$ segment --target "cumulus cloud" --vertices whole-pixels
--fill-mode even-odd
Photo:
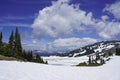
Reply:
[[[35,44],[38,42],[35,40],[33,40],[32,43]]]
[[[98,21],[96,24],[96,28],[100,37],[102,37],[104,39],[115,39],[118,34],[120,34],[120,23],[119,22],[115,22],[103,21]]]
[[[53,52],[62,52],[71,51],[71,50],[79,48],[84,46],[90,44],[97,42],[97,40],[92,38],[80,38],[82,39],[78,38],[66,38],[62,39],[57,39],[50,43],[49,43],[41,48],[43,50],[41,51],[46,51],[47,49],[47,51],[52,53]]]
[[[40,50],[41,52],[43,51],[51,53],[56,52],[63,52],[70,51],[74,49],[79,48],[83,46],[97,42],[97,40],[93,38],[75,38],[75,37],[70,38],[69,34],[70,35],[79,35],[77,34],[83,35],[81,34],[82,30],[83,32],[87,31],[88,32],[93,32],[93,34],[93,36],[95,32],[92,31],[94,31],[96,30],[97,35],[101,38],[106,40],[115,39],[118,34],[119,36],[120,32],[120,24],[118,20],[119,18],[120,20],[120,10],[118,9],[120,2],[117,3],[117,2],[110,5],[107,5],[103,10],[104,12],[107,11],[112,14],[113,14],[115,19],[113,20],[112,21],[110,15],[102,15],[100,19],[94,18],[92,12],[86,13],[87,12],[80,9],[78,4],[69,4],[69,0],[57,0],[59,1],[54,1],[51,6],[46,7],[41,10],[40,10],[38,15],[35,19],[34,22],[31,27],[33,28],[33,33],[36,39],[37,38],[43,38],[43,40],[47,38],[52,38],[53,42],[49,42],[48,44],[44,44],[44,40],[43,43],[39,43],[40,41],[33,40],[31,45],[26,45],[29,46],[40,46]],[[41,45],[38,44],[43,44]]]
[[[45,43],[42,42],[43,42],[37,39],[30,39],[30,38],[27,39],[22,41],[23,48],[27,50],[39,50],[42,45],[45,45]],[[28,40],[29,39],[29,40]]]
[[[71,4],[70,6],[69,1],[70,0],[59,0],[57,1],[52,3],[52,6],[46,7],[42,10],[39,11],[39,13],[32,26],[34,35],[41,38],[41,37],[45,37],[58,38],[61,36],[73,35],[75,31],[76,32],[79,32],[85,29],[84,25],[91,25],[95,23],[92,20],[92,14],[91,12],[87,14],[85,11],[79,9],[79,5],[75,5]]]
[[[120,18],[120,10],[119,5],[120,7],[120,1],[118,1],[112,4],[107,5],[103,10],[105,13],[107,11],[108,12],[112,14],[113,14],[114,18],[115,19],[110,20],[109,21],[110,17],[109,15],[105,15],[101,16],[101,20],[99,20],[97,19],[95,23],[95,27],[98,33],[98,35],[104,39],[116,39],[116,36],[120,34],[120,22],[116,20],[119,20]]]
[[[71,35],[76,35],[76,31],[78,33],[80,33],[87,30],[90,32],[97,30],[96,31],[99,37],[106,40],[107,39],[115,39],[118,34],[119,36],[120,32],[120,23],[116,21],[113,20],[109,20],[111,19],[109,15],[103,15],[102,14],[101,19],[96,19],[91,15],[93,15],[92,12],[86,13],[87,12],[80,9],[78,4],[69,4],[69,0],[60,0],[52,2],[52,5],[48,7],[43,8],[45,9],[40,10],[38,15],[34,21],[33,25],[32,23],[33,32],[34,36],[41,38],[45,38],[47,37],[56,39],[64,37]],[[114,15],[116,20],[120,18],[120,11],[118,7],[119,7],[120,2],[117,2],[110,5],[107,5],[103,10],[104,12],[107,11]]]
[[[120,7],[119,9],[120,5],[120,1],[118,1],[113,4],[107,5],[104,9],[103,11],[108,11],[106,12],[112,13],[115,18],[120,20]]]
[[[101,16],[101,20],[97,19],[95,21],[95,25],[94,26],[96,29],[98,34],[101,38],[109,40],[107,39],[116,39],[116,36],[120,34],[120,22],[117,20],[120,20],[120,10],[119,5],[120,7],[120,1],[118,1],[112,4],[107,5],[103,10],[103,12],[107,12],[113,14],[114,18],[115,19],[109,20],[111,16],[107,15],[105,15]]]
[[[101,16],[101,19],[104,21],[108,20],[110,18],[106,15],[102,15],[104,16]]]

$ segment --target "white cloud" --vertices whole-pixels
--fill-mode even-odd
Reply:
[[[101,19],[104,21],[108,20],[110,18],[106,15],[102,16],[101,15]]]
[[[45,51],[50,52],[52,53],[53,52],[62,52],[71,51],[71,50],[79,48],[84,46],[90,44],[97,42],[97,40],[92,38],[81,38],[83,39],[77,38],[67,38],[63,39],[57,39],[50,43],[49,43],[41,48],[42,50],[40,51],[44,51],[47,52]]]
[[[120,5],[120,1],[115,2],[114,4],[108,5],[105,7],[103,11],[107,11],[113,14],[116,19],[120,19],[120,7],[119,9]]]
[[[103,15],[102,14],[101,19],[97,19],[93,18],[92,14],[91,12],[87,13],[84,11],[79,9],[79,5],[77,5],[73,4],[69,5],[69,0],[59,0],[57,1],[52,3],[52,5],[48,7],[46,7],[42,10],[40,10],[38,15],[33,24],[32,25],[34,36],[41,38],[49,37],[54,38],[61,38],[61,36],[64,37],[71,35],[76,35],[75,31],[79,33],[83,31],[86,31],[86,29],[90,32],[96,30],[96,31],[99,36],[100,37],[104,39],[115,39],[118,34],[119,36],[120,32],[120,23],[113,20],[110,21],[110,19],[111,19],[109,15]],[[105,7],[103,11],[108,11],[112,13],[117,19],[120,17],[118,6],[120,2],[116,3],[110,5],[106,7]]]
[[[113,14],[114,18],[115,19],[109,20],[110,18],[110,16],[106,15],[101,16],[101,20],[96,19],[95,26],[96,29],[98,33],[98,35],[104,39],[116,39],[116,36],[120,34],[120,22],[115,20],[119,20],[120,18],[120,10],[119,5],[120,7],[120,1],[118,1],[114,3],[106,6],[103,10],[105,13],[107,11],[108,12],[112,14]]]
[[[104,39],[115,39],[118,34],[120,34],[120,23],[118,22],[114,22],[110,21],[112,22],[108,21],[100,20],[101,21],[97,21],[95,25],[95,27],[98,32],[99,36],[103,38]]]
[[[32,43],[35,44],[38,42],[35,40],[33,40]]]
[[[92,14],[91,12],[87,14],[86,13],[85,11],[79,9],[79,5],[69,5],[69,1],[67,0],[59,0],[57,1],[52,3],[52,6],[44,8],[43,10],[40,10],[38,16],[35,20],[32,26],[34,35],[40,37],[44,37],[59,38],[61,36],[73,35],[75,31],[79,31],[79,32],[83,30],[84,30],[84,25],[91,25],[95,23],[92,20]]]
[[[38,45],[43,43],[39,43],[40,41],[33,40],[31,44],[27,45],[28,46],[39,46],[41,47],[40,51],[54,52],[62,52],[69,51],[74,49],[79,48],[83,46],[97,42],[97,40],[92,38],[66,38],[66,36],[77,34],[73,32],[78,32],[80,33],[82,31],[86,31],[86,29],[90,32],[89,30],[94,31],[96,30],[97,34],[103,39],[115,39],[118,34],[119,36],[120,32],[120,23],[116,21],[116,22],[113,20],[109,20],[111,19],[109,15],[103,15],[102,14],[101,19],[97,19],[93,18],[92,14],[91,12],[87,13],[84,11],[79,9],[79,5],[73,5],[75,4],[69,5],[69,0],[59,0],[55,2],[52,2],[52,5],[48,7],[43,8],[45,9],[40,10],[38,15],[34,21],[34,22],[32,25],[34,36],[41,38],[52,38],[57,39],[45,45],[44,44],[42,45]],[[114,18],[120,19],[120,15],[118,14],[119,10],[117,12],[117,8],[116,10],[113,10],[113,8],[115,9],[118,5],[117,3],[109,5],[105,9],[104,7],[104,11],[108,11],[114,15],[116,17]],[[61,36],[65,38],[63,40],[61,37]]]
[[[33,39],[29,38],[27,39],[22,41],[23,48],[27,50],[40,50],[38,49],[46,43],[42,43],[44,42],[37,39]],[[28,39],[29,39],[29,40],[28,41]]]

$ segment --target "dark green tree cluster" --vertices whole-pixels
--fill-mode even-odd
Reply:
[[[3,36],[1,31],[0,34],[0,54],[3,54],[7,52],[6,50],[9,50],[7,48],[7,44],[5,42],[4,44],[2,40]],[[6,53],[5,55],[7,55]]]
[[[22,55],[22,59],[23,57],[25,61],[34,62],[40,63],[44,63],[47,64],[47,62],[43,62],[45,61],[41,58],[42,57],[38,55],[38,54],[33,56],[32,51],[27,51],[23,50],[21,57]]]
[[[42,58],[37,54],[35,57],[35,62],[43,63],[43,61],[46,65],[47,64],[47,60],[45,63]]]
[[[120,56],[120,48],[116,48],[116,55]]]
[[[6,56],[10,57],[14,57],[21,60],[33,62],[42,63],[48,63],[43,61],[43,60],[39,55],[33,56],[32,51],[28,51],[22,50],[21,39],[20,34],[18,29],[17,27],[14,35],[14,31],[12,31],[9,38],[9,42],[7,43],[3,43],[2,39],[3,35],[2,37],[2,32],[0,32],[0,54]]]
[[[15,37],[15,50],[17,53],[21,53],[22,51],[21,41],[20,34],[18,30],[18,28],[16,28]]]
[[[10,35],[8,44],[6,45],[5,45],[7,49],[5,53],[6,56],[10,56],[14,57],[12,56],[19,58],[22,56],[22,50],[21,41],[20,34],[18,30],[18,29],[17,27],[14,35],[14,31],[12,31]]]
[[[2,32],[0,32],[0,46],[2,46]]]

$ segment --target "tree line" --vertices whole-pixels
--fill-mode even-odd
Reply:
[[[34,56],[33,55],[32,51],[27,51],[23,49],[22,48],[21,39],[20,34],[18,29],[17,27],[14,34],[14,31],[11,32],[8,43],[4,42],[3,42],[2,38],[3,40],[3,35],[1,31],[0,34],[0,55],[3,55],[9,57],[15,57],[17,59],[27,61],[41,63],[48,63],[42,60],[44,59],[40,58],[42,57],[38,55],[38,54]]]

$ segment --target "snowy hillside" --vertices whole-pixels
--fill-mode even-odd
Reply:
[[[116,46],[118,46],[119,45],[120,47],[120,41],[101,41],[103,42],[99,42],[91,45],[88,45],[84,47],[78,48],[80,49],[76,49],[72,51],[71,51],[68,53],[64,53],[59,55],[59,56],[63,56],[76,57],[87,55],[93,53],[99,52],[103,52],[103,53],[107,51],[110,52],[112,51],[113,54],[115,50],[114,50]]]
[[[67,66],[50,65],[49,65],[33,63],[25,62],[9,61],[0,61],[0,80],[120,80],[120,75],[119,77],[120,72],[119,70],[120,66],[119,61],[120,63],[120,57],[116,56],[113,56],[115,57],[112,57],[110,61],[108,61],[105,65],[97,67],[83,67]]]

